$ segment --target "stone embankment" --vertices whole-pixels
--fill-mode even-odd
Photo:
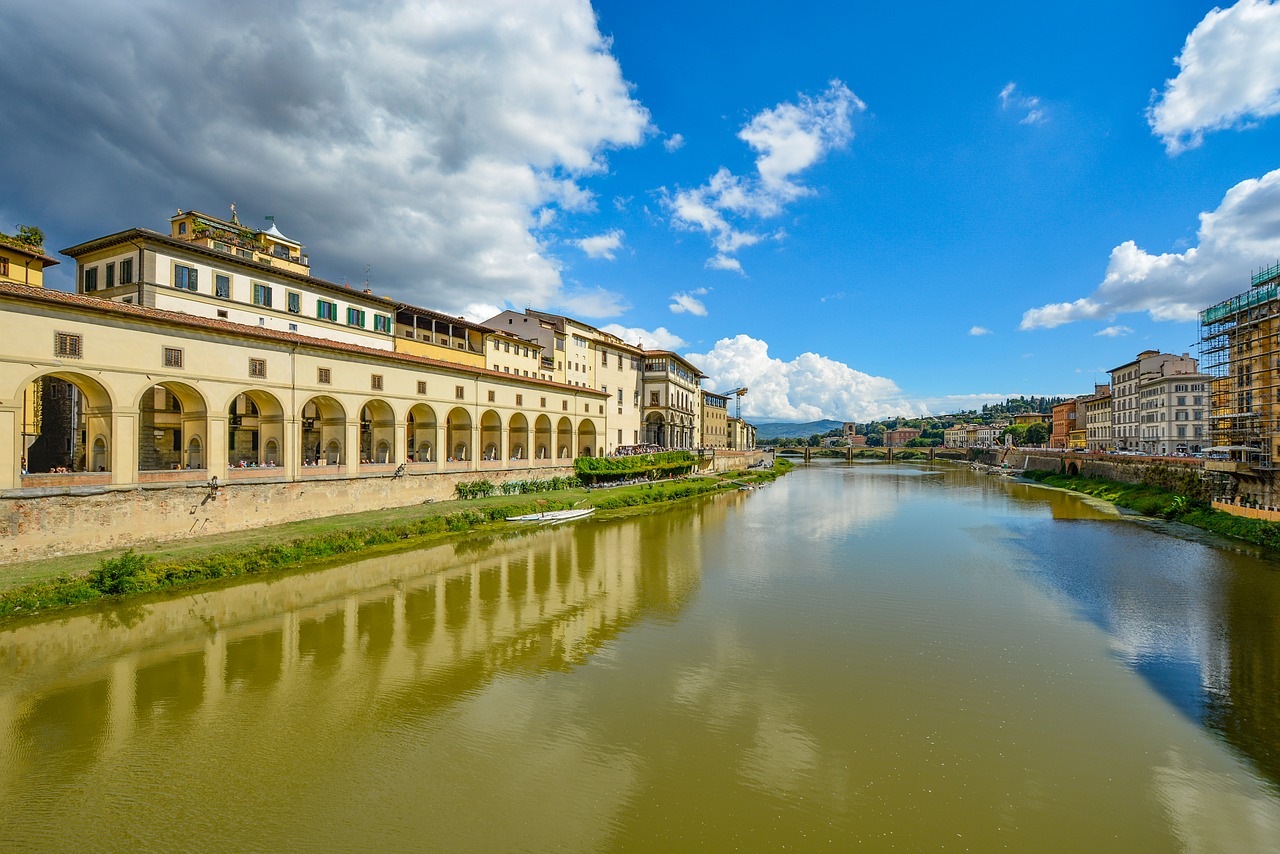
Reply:
[[[1122,456],[1098,453],[1080,453],[1038,449],[998,449],[984,450],[976,456],[976,461],[989,465],[1000,466],[1007,464],[1011,469],[1041,471],[1063,471],[1068,474],[1135,484],[1144,483],[1143,475],[1154,466],[1177,467],[1198,471],[1203,469],[1201,460],[1195,458],[1173,457]]]

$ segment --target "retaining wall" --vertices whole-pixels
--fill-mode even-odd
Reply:
[[[531,470],[442,473],[389,477],[338,478],[292,482],[226,483],[215,494],[204,484],[155,489],[104,490],[95,494],[44,496],[0,499],[0,564],[190,538],[342,514],[399,507],[455,498],[455,484],[482,479],[497,483],[514,480],[573,476],[572,465]]]

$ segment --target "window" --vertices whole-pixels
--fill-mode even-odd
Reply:
[[[371,374],[371,389],[375,391],[379,391],[383,390],[383,375],[375,374]]]
[[[9,277],[9,259],[4,257],[0,257],[0,276]]]
[[[598,408],[599,408],[599,414],[602,415],[604,414],[604,408],[603,404],[600,404]]]
[[[555,349],[563,351],[565,348],[565,341],[563,337],[557,336],[555,339]]]
[[[298,323],[288,323],[288,330],[292,332],[298,332]]]
[[[105,267],[105,287],[108,289],[113,288],[115,285],[116,263],[107,263]]]
[[[564,411],[568,411],[568,401],[566,400],[562,402],[562,410]]]
[[[489,390],[487,394],[487,398],[488,402],[496,402],[496,392],[493,390]]]
[[[542,408],[546,408],[547,406],[547,400],[545,397],[541,397],[540,400],[540,407]]]
[[[515,398],[515,402],[517,406],[523,405],[523,398],[522,394],[516,394]]]
[[[465,388],[462,386],[455,386],[455,399],[461,400],[465,398]]]
[[[187,233],[188,225],[186,221],[178,223],[178,235],[184,235]]]
[[[601,356],[601,363],[602,367],[607,367],[608,363],[608,355],[607,351],[602,351]]]
[[[300,304],[300,294],[297,292],[287,292],[287,309],[289,313],[299,314],[301,309]]]
[[[163,366],[167,368],[177,368],[179,369],[183,367],[183,350],[179,348],[163,347]]]
[[[253,378],[266,378],[266,364],[265,359],[249,358],[249,376]]]
[[[225,299],[231,298],[231,279],[229,275],[215,273],[215,297]]]
[[[608,392],[608,388],[607,385],[603,385],[602,388],[602,392],[606,394],[607,396]]]
[[[331,369],[329,368],[321,367],[317,369],[317,380],[318,384],[331,384]]]
[[[85,293],[96,291],[98,286],[97,267],[85,268],[82,273],[82,279],[83,283],[82,288]]]
[[[659,406],[659,392],[653,390],[650,394],[650,406]]]
[[[617,402],[620,407],[623,402],[623,388],[619,386],[617,396]]]
[[[227,319],[229,316],[228,310],[220,309],[216,312],[218,318],[223,319]]]
[[[374,330],[377,332],[388,333],[392,333],[391,317],[386,315],[374,314]]]
[[[272,289],[268,286],[258,283],[253,283],[253,304],[265,307],[272,307]]]
[[[324,300],[317,300],[317,318],[330,321],[336,321],[337,317],[337,307],[336,303]]]
[[[119,266],[119,284],[123,285],[133,283],[133,258],[121,260]]]
[[[417,381],[417,393],[420,395],[425,395],[427,392],[427,383],[424,381]]]
[[[363,328],[365,325],[365,311],[356,308],[348,307],[346,315],[346,323],[350,326],[355,326]]]
[[[173,287],[180,289],[186,289],[192,291],[197,291],[198,272],[196,268],[190,266],[175,264],[173,272]]]
[[[492,369],[495,373],[499,371],[500,370],[500,366],[498,364],[494,363],[492,367]]]
[[[55,355],[59,357],[72,358],[83,358],[83,336],[79,334],[55,332]]]

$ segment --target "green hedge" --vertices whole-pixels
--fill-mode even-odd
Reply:
[[[697,465],[697,459],[688,450],[619,457],[578,457],[574,463],[576,474],[586,481],[595,482],[650,475],[669,476],[689,473]]]

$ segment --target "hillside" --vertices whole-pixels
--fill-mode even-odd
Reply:
[[[756,424],[756,434],[757,442],[782,437],[802,437],[806,438],[814,434],[821,434],[833,429],[841,429],[844,422],[832,420],[820,420],[806,423],[786,422],[764,423]]]

